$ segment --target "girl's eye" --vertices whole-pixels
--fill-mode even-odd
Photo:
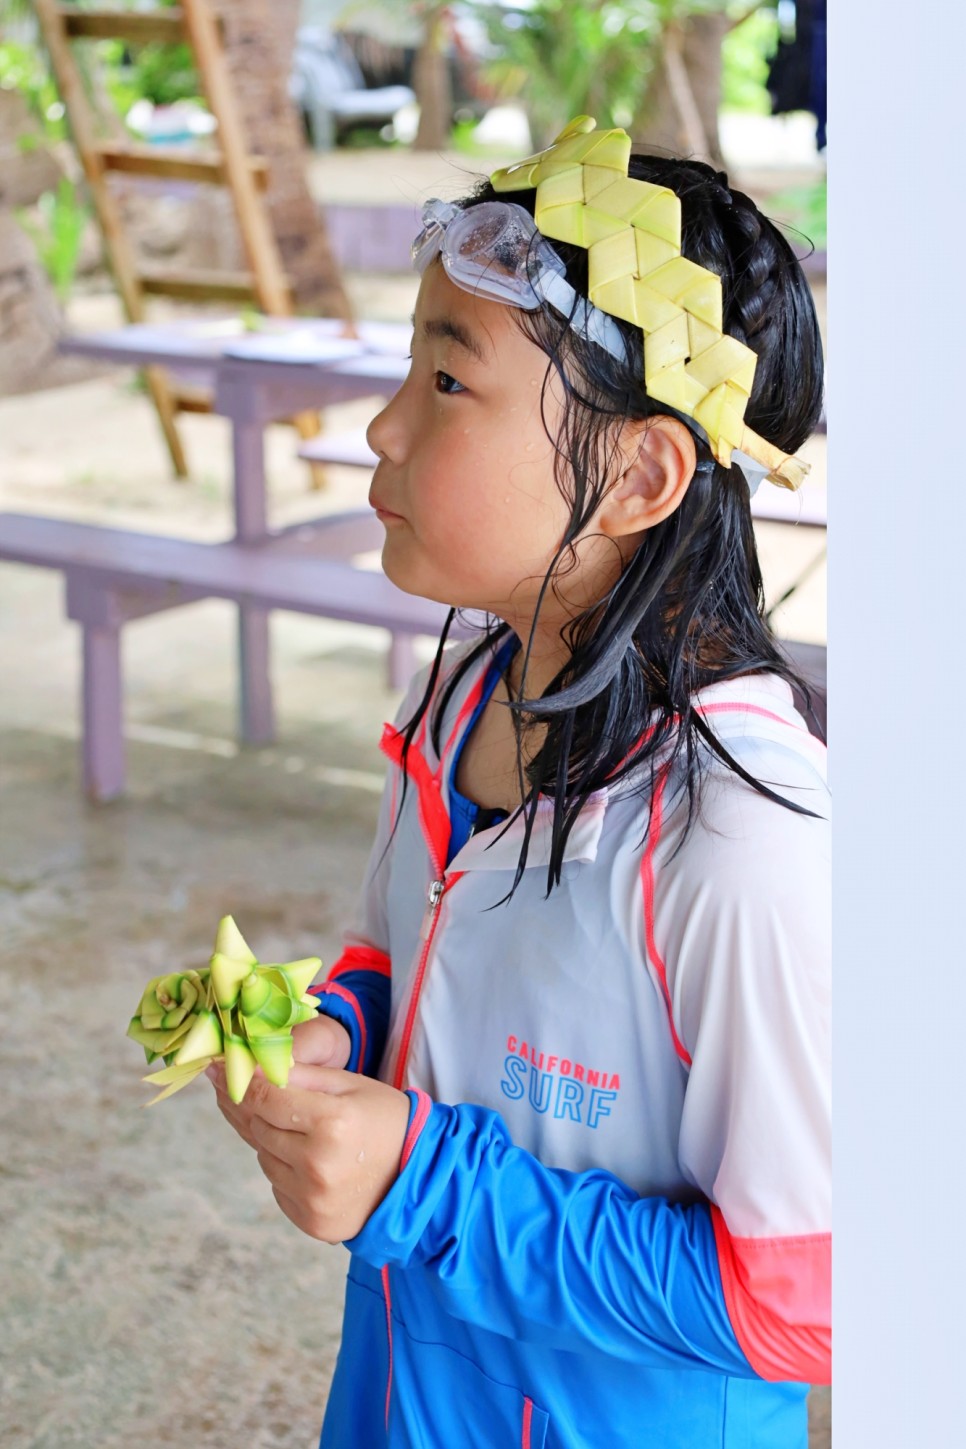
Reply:
[[[464,385],[450,375],[441,371],[436,371],[434,379],[436,389],[446,395],[452,395],[465,390]]]

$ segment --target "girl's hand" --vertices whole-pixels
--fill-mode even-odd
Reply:
[[[223,1115],[257,1154],[259,1165],[271,1184],[277,1203],[288,1218],[307,1235],[329,1243],[343,1242],[359,1232],[397,1177],[409,1120],[410,1102],[406,1094],[375,1080],[327,1067],[303,1065],[292,1069],[286,1089],[275,1087],[257,1073],[240,1105],[230,1102],[222,1062],[208,1068]]]
[[[351,1053],[351,1039],[346,1029],[338,1022],[320,1013],[316,1018],[292,1028],[293,1059],[288,1078],[289,1085],[312,1090],[316,1082],[314,1069],[319,1066],[344,1069]],[[243,1110],[248,1104],[251,1091],[250,1086],[242,1104],[234,1104],[225,1098],[233,1109],[230,1114],[219,1100],[219,1105],[239,1134],[250,1146],[255,1147],[248,1128],[248,1114]],[[219,1090],[218,1073],[222,1068],[214,1066],[206,1072]],[[265,1080],[260,1068],[256,1068],[253,1080]],[[222,1074],[220,1095],[224,1095],[224,1079]]]
[[[351,1039],[347,1030],[338,1022],[320,1013],[315,1018],[294,1027],[292,1032],[293,1046],[293,1076],[290,1072],[290,1081],[297,1086],[310,1086],[309,1081],[301,1081],[294,1065],[303,1064],[344,1068],[348,1062],[351,1049]]]

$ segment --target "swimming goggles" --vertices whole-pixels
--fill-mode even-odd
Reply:
[[[601,347],[622,363],[629,361],[625,339],[615,321],[579,295],[566,280],[564,263],[537,228],[532,215],[517,203],[490,201],[466,209],[434,197],[422,207],[422,228],[412,245],[413,267],[422,275],[438,254],[450,280],[467,292],[527,311],[536,311],[546,302],[559,312],[580,337]]]
[[[435,197],[424,204],[421,215],[422,227],[411,248],[414,267],[422,275],[438,254],[449,279],[464,291],[527,311],[536,311],[546,302],[559,312],[578,335],[604,349],[622,363],[630,361],[625,340],[615,320],[578,294],[566,280],[564,263],[537,227],[531,213],[516,203],[493,201],[465,208]],[[770,469],[736,448],[731,462],[742,469],[752,495]],[[691,417],[682,419],[692,432],[710,446],[708,432]]]

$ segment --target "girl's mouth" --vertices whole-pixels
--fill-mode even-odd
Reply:
[[[390,523],[394,521],[403,521],[402,517],[403,516],[384,507],[375,500],[370,499],[370,505],[375,512],[378,519],[384,523]]]

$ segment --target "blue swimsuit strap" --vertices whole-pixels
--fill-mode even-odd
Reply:
[[[519,647],[519,640],[512,635],[500,647],[491,661],[484,679],[481,696],[455,749],[448,775],[448,792],[451,822],[451,836],[447,864],[475,832],[505,820],[510,812],[496,808],[482,807],[461,793],[455,783],[461,753],[478,720],[493,694],[507,666]]]

